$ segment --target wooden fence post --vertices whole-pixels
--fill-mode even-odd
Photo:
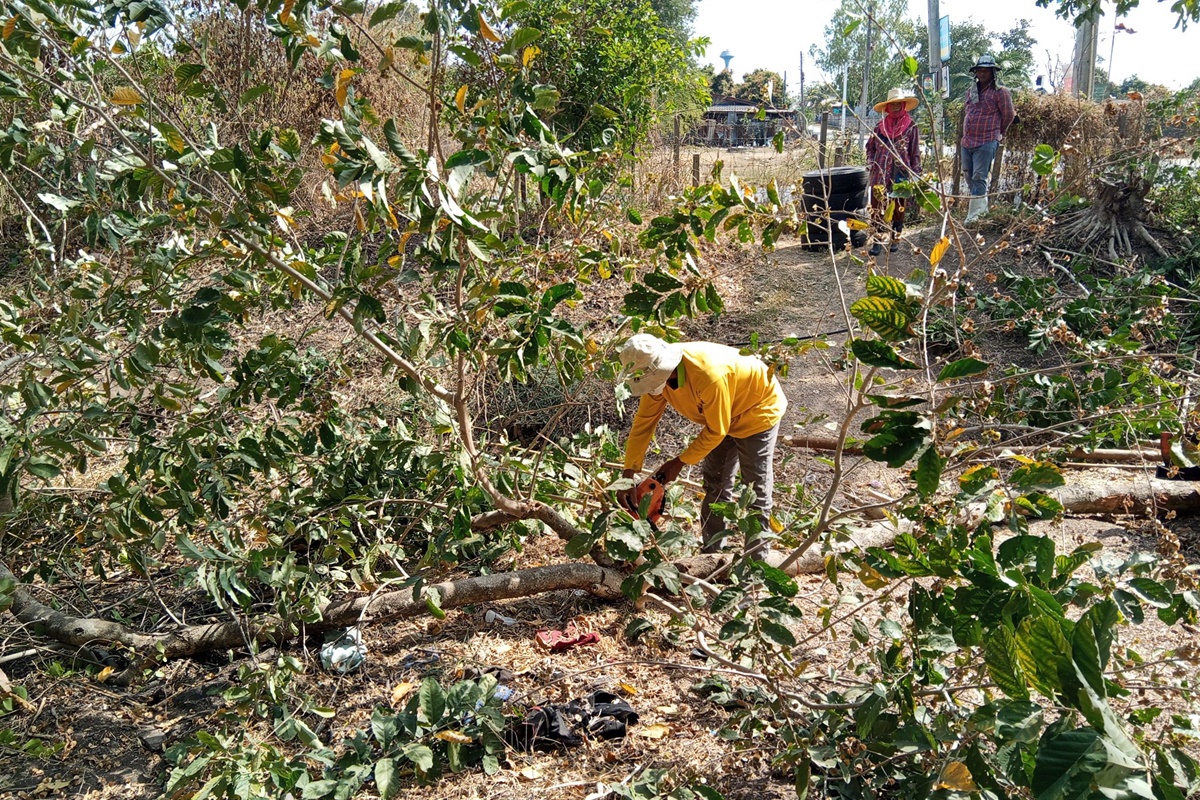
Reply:
[[[819,169],[824,169],[826,165],[827,155],[826,149],[827,147],[827,136],[829,117],[829,112],[825,110],[822,114],[819,140],[818,163]]]
[[[962,171],[962,148],[961,143],[965,121],[965,103],[964,107],[960,113],[956,129],[955,148],[955,157],[953,170],[952,187],[952,194],[956,199],[960,194]]]
[[[698,186],[700,181],[700,153],[694,153],[692,159],[692,183],[693,187]]]
[[[1005,150],[1005,144],[1001,140],[998,144],[993,161],[989,182],[989,194],[995,195],[998,191],[1000,186],[999,181],[1001,173],[1001,168]]]
[[[674,119],[673,161],[673,164],[678,167],[680,160],[680,151],[681,141],[680,130],[681,126],[680,122],[680,118],[677,114]]]
[[[845,162],[845,152],[843,146],[839,145],[835,147],[834,154],[834,166],[837,167],[843,166]]]

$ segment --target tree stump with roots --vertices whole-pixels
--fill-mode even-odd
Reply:
[[[1133,243],[1139,241],[1144,243],[1160,256],[1167,257],[1166,249],[1146,230],[1147,216],[1145,199],[1152,186],[1151,181],[1138,175],[1122,181],[1103,177],[1097,181],[1094,199],[1091,205],[1065,215],[1060,226],[1060,234],[1075,245],[1073,249],[1095,253],[1106,252],[1109,259],[1113,261],[1133,255]]]

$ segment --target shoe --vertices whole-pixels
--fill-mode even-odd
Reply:
[[[880,243],[876,242],[872,246],[868,252],[869,256],[878,256],[882,251],[882,247]]]
[[[972,197],[969,203],[968,209],[968,213],[964,222],[967,223],[972,223],[980,216],[987,213],[989,209],[988,201],[987,197]]]
[[[899,250],[899,246],[898,242],[894,241],[889,245],[889,252],[894,253]]]

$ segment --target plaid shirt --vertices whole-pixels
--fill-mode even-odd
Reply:
[[[1016,116],[1010,92],[1006,89],[997,85],[993,82],[981,91],[977,83],[968,90],[966,101],[966,109],[961,143],[963,147],[978,147],[993,141],[998,141],[1005,133]]]

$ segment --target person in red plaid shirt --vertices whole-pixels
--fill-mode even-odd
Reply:
[[[966,221],[970,222],[988,210],[988,179],[998,145],[1015,118],[1015,110],[1010,92],[996,83],[998,69],[995,59],[989,55],[982,55],[970,70],[976,80],[968,90],[965,102],[965,113],[962,139],[960,144],[963,174],[967,177],[971,195]]]

